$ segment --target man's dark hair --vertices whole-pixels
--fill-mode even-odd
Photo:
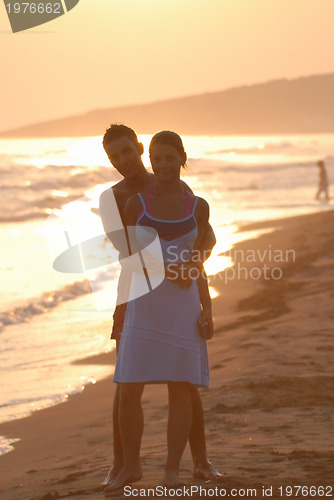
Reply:
[[[110,125],[110,126],[106,131],[103,137],[103,147],[105,148],[106,145],[112,141],[120,138],[124,136],[128,138],[137,146],[138,144],[138,138],[134,130],[121,123],[115,123]]]

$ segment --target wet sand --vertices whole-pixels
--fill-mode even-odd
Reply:
[[[181,464],[181,479],[188,486],[225,489],[228,495],[232,489],[242,489],[237,498],[254,498],[255,494],[246,489],[256,490],[256,497],[264,499],[263,486],[271,498],[289,498],[289,486],[295,487],[292,497],[298,496],[296,486],[304,486],[303,492],[299,491],[299,498],[316,498],[334,495],[333,463],[334,455],[334,375],[333,370],[334,332],[334,211],[246,225],[243,230],[271,228],[271,232],[238,244],[230,254],[236,258],[234,280],[231,269],[212,278],[211,283],[220,294],[213,300],[216,334],[208,344],[211,370],[211,388],[201,391],[205,413],[208,455],[215,466],[226,474],[220,484],[191,479],[192,461],[188,447]],[[97,489],[107,474],[112,458],[112,403],[114,385],[110,377],[86,388],[82,394],[70,396],[67,402],[35,413],[30,417],[0,425],[0,435],[21,439],[14,446],[14,451],[0,457],[1,476],[0,497],[6,500],[45,500],[57,498],[90,499],[110,498]],[[162,478],[166,453],[167,392],[165,386],[146,386],[143,398],[145,425],[142,448],[143,479],[132,486],[136,488],[154,488]],[[95,357],[95,362],[112,364],[114,360],[111,354]],[[321,488],[315,492],[311,486],[328,488],[322,496]]]

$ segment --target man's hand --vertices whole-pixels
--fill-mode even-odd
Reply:
[[[192,272],[194,269],[194,264],[191,262],[186,262],[182,263],[178,263],[168,264],[165,268],[165,274],[166,278],[173,282],[182,288],[189,288],[192,284],[194,277],[192,276]]]

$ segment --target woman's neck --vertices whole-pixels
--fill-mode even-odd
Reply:
[[[168,195],[172,194],[174,195],[179,194],[183,194],[184,191],[181,184],[180,180],[179,180],[175,182],[165,183],[159,183],[159,180],[154,188],[155,194],[162,195]]]

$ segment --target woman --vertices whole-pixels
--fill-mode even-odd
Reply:
[[[172,131],[161,131],[152,138],[149,150],[152,167],[158,182],[152,191],[136,195],[127,202],[124,213],[126,226],[136,226],[136,236],[140,246],[145,247],[149,237],[147,228],[152,228],[158,232],[166,269],[166,277],[160,285],[149,293],[128,303],[115,372],[114,381],[120,384],[120,427],[124,456],[124,466],[110,487],[115,489],[142,478],[139,460],[141,438],[143,430],[143,417],[141,405],[141,397],[145,383],[167,383],[169,391],[169,410],[167,435],[168,451],[164,482],[168,488],[178,484],[179,464],[190,432],[192,415],[189,385],[204,387],[209,386],[209,371],[205,339],[200,337],[199,327],[208,329],[207,339],[211,337],[213,330],[212,324],[211,301],[205,276],[190,281],[190,286],[180,287],[175,272],[175,260],[182,267],[185,259],[189,270],[193,251],[198,248],[207,228],[209,209],[207,202],[184,191],[180,179],[181,166],[185,166],[187,157],[180,137]]]

